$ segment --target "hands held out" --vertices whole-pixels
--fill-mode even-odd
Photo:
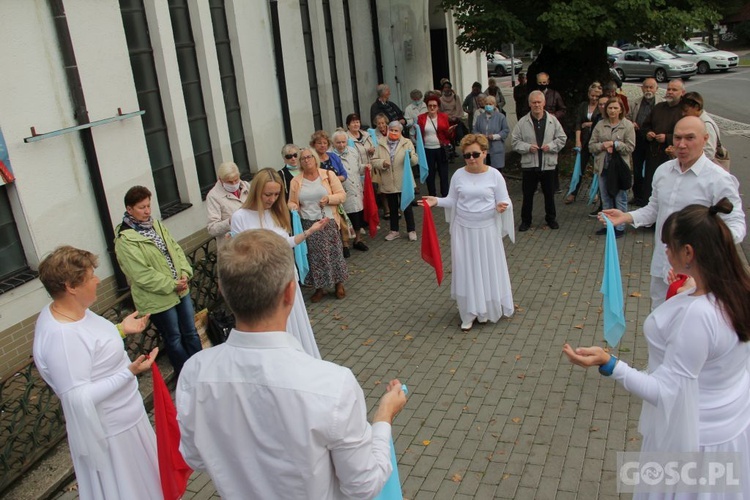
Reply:
[[[603,213],[615,226],[619,225],[632,222],[632,217],[628,214],[621,211],[617,209],[609,209],[601,211],[598,217],[599,221],[606,225],[606,221],[602,215]]]
[[[127,368],[136,376],[150,369],[152,365],[155,361],[159,351],[159,347],[155,347],[148,355],[143,354],[137,357]]]
[[[568,358],[571,363],[586,368],[593,366],[600,366],[609,362],[611,355],[598,346],[573,348],[573,347],[566,343],[563,347],[563,352]]]
[[[123,319],[120,324],[122,330],[126,335],[135,334],[142,332],[146,327],[148,325],[148,321],[150,317],[150,314],[147,314],[140,318],[137,318],[138,314],[138,311],[135,311]]]
[[[430,207],[435,207],[437,204],[437,198],[433,196],[424,196],[417,202],[419,206],[423,206],[426,204]]]
[[[381,397],[379,405],[372,422],[378,422],[382,421],[391,423],[393,419],[403,408],[406,403],[406,396],[402,388],[401,382],[397,379],[392,379],[386,387],[386,393]]]
[[[328,223],[330,219],[327,217],[325,217],[317,221],[310,227],[310,231],[312,232],[316,232],[324,228]]]

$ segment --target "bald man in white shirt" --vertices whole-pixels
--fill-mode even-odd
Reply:
[[[296,289],[293,259],[286,240],[271,231],[261,229],[241,233],[223,246],[219,260],[219,281],[221,290],[236,319],[236,325],[225,343],[195,355],[184,365],[176,391],[177,409],[181,435],[180,449],[187,463],[196,470],[208,471],[222,499],[313,499],[372,498],[380,492],[392,471],[390,452],[392,418],[404,407],[406,399],[399,380],[390,381],[370,426],[367,419],[364,395],[351,370],[307,355],[295,338],[284,331],[294,301]]]
[[[666,254],[666,247],[661,241],[661,229],[664,222],[669,215],[691,204],[711,206],[726,196],[735,208],[730,214],[721,216],[732,233],[735,243],[740,243],[746,235],[745,216],[738,190],[739,184],[737,179],[705,156],[703,150],[708,137],[705,125],[699,117],[687,116],[678,121],[674,129],[673,140],[676,158],[660,165],[657,169],[652,182],[652,193],[647,205],[635,211],[624,213],[616,208],[602,211],[614,225],[629,223],[636,227],[656,224],[655,242],[650,272],[651,276],[650,292],[653,310],[665,301],[668,288],[667,275],[670,269]]]

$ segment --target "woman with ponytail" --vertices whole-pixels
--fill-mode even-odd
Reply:
[[[641,452],[727,452],[741,456],[741,470],[735,469],[733,475],[740,480],[741,493],[728,498],[750,498],[750,375],[747,367],[750,350],[750,275],[740,259],[730,231],[718,214],[730,214],[734,206],[725,197],[713,206],[691,205],[669,216],[662,227],[661,237],[667,248],[667,256],[674,272],[688,275],[695,283],[655,309],[644,322],[644,331],[649,349],[648,370],[642,373],[598,347],[574,349],[566,344],[563,350],[572,363],[585,367],[598,366],[600,373],[618,380],[629,391],[643,399],[639,430],[643,437]]]

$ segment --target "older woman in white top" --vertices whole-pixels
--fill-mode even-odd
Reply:
[[[360,231],[364,225],[363,184],[365,170],[371,168],[369,164],[361,164],[360,156],[355,148],[348,145],[348,135],[344,130],[340,129],[332,134],[333,152],[340,158],[347,173],[347,178],[341,183],[346,193],[346,199],[343,204],[344,209],[351,222],[355,237],[352,247],[363,252],[369,250],[368,246],[362,241]]]
[[[124,348],[121,336],[142,332],[148,321],[148,315],[136,320],[137,312],[130,315],[117,327],[88,308],[96,302],[99,280],[94,272],[98,259],[90,252],[64,245],[51,253],[39,264],[39,278],[53,301],[40,312],[36,325],[33,349],[34,361],[42,377],[61,400],[66,422],[67,435],[78,485],[78,494],[82,500],[162,499],[155,436],[144,407],[136,376],[150,369],[158,353],[157,347],[148,356],[141,355],[131,362]]]
[[[654,310],[645,321],[643,329],[648,345],[648,369],[643,373],[599,347],[573,348],[566,344],[563,350],[572,363],[585,367],[598,366],[601,375],[610,376],[622,384],[625,389],[643,399],[639,430],[643,437],[641,452],[728,452],[742,455],[741,470],[734,470],[734,476],[740,480],[742,493],[735,496],[710,496],[710,498],[750,498],[750,375],[747,368],[750,351],[750,276],[741,261],[729,230],[719,215],[737,209],[724,197],[714,206],[691,205],[669,216],[662,227],[661,238],[667,246],[666,253],[674,272],[691,276],[692,282]],[[660,498],[674,498],[670,492]]]
[[[460,143],[466,165],[455,172],[451,180],[448,196],[443,198],[423,197],[422,203],[451,210],[450,219],[452,274],[451,295],[456,300],[461,320],[461,329],[468,332],[476,319],[479,323],[496,322],[503,316],[512,316],[514,309],[511,286],[502,238],[506,234],[512,234],[513,225],[511,202],[503,176],[495,169],[488,167],[484,162],[489,145],[485,135],[467,134]],[[503,223],[500,214],[507,219]]]
[[[208,221],[207,228],[210,235],[216,237],[218,246],[222,244],[230,230],[232,214],[238,210],[247,198],[249,191],[249,183],[240,179],[239,169],[234,162],[224,162],[219,165],[217,172],[218,180],[216,184],[208,193],[206,199],[206,205]]]

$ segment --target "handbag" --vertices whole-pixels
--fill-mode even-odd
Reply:
[[[730,172],[730,164],[731,158],[728,150],[722,145],[720,140],[717,140],[717,144],[715,156],[713,160],[717,164],[726,170]]]
[[[614,150],[610,155],[609,162],[607,166],[607,184],[606,188],[611,197],[615,197],[619,191],[626,191],[632,187],[632,173],[629,167],[618,151]]]
[[[229,310],[222,308],[211,311],[208,314],[207,333],[211,343],[215,346],[225,342],[230,332],[235,326],[235,317]]]

